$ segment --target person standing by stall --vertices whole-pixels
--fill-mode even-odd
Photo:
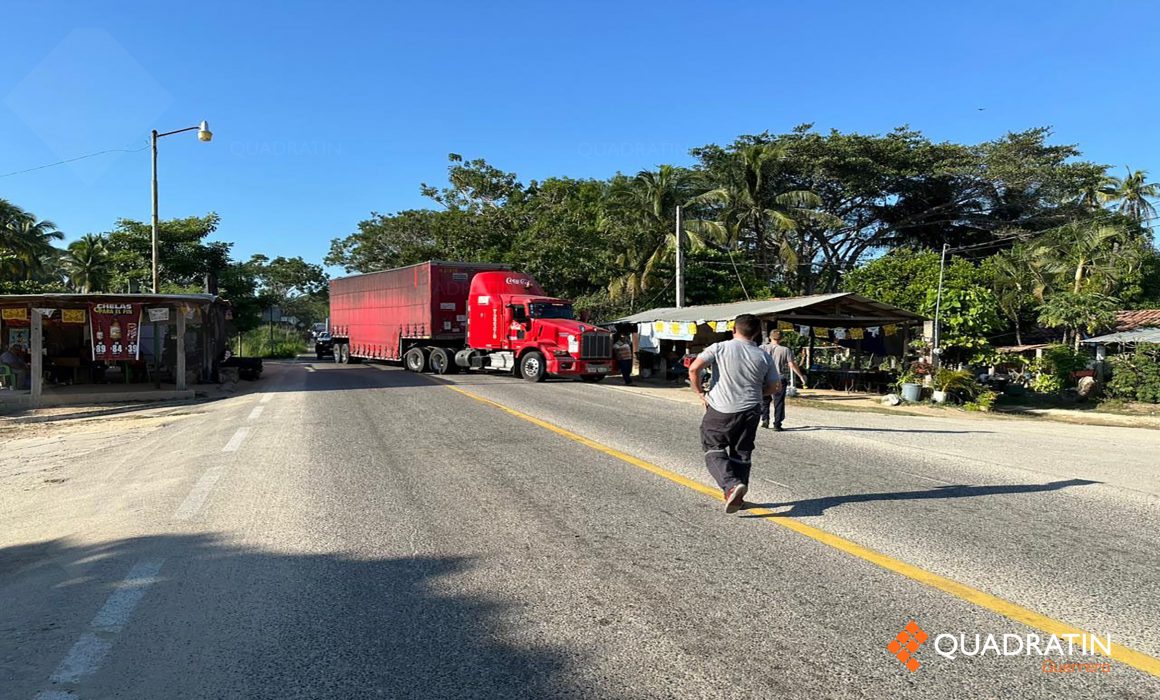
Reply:
[[[713,344],[706,349],[689,365],[689,380],[705,408],[700,433],[707,468],[722,490],[727,514],[739,510],[747,491],[758,424],[763,398],[780,389],[780,376],[770,355],[762,351],[757,344],[761,332],[759,319],[750,314],[742,314],[734,320],[733,339]],[[712,367],[715,381],[709,392],[704,392],[699,378],[701,370],[707,366]]]
[[[0,354],[0,364],[7,365],[12,372],[15,378],[15,388],[19,390],[29,389],[29,367],[28,363],[22,356],[22,347],[18,344],[14,344]]]
[[[761,346],[762,350],[769,354],[781,377],[788,377],[791,370],[800,379],[802,388],[806,388],[806,379],[795,359],[792,349],[781,345],[782,334],[780,330],[772,330],[769,335],[769,342]],[[761,416],[761,428],[770,428],[771,404],[773,409],[773,429],[778,432],[783,430],[782,424],[785,417],[786,388],[784,385],[779,392],[763,397]]]
[[[631,385],[632,381],[631,377],[633,368],[633,352],[631,342],[623,335],[619,335],[613,346],[613,352],[625,385]]]

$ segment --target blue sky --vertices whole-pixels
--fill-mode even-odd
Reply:
[[[7,0],[0,52],[0,175],[98,151],[145,147],[150,129],[171,130],[208,120],[216,137],[204,145],[191,134],[168,137],[161,144],[161,216],[167,218],[217,211],[223,219],[218,238],[235,242],[235,254],[299,255],[320,263],[332,238],[349,234],[366,215],[425,205],[418,183],[443,184],[449,151],[482,158],[527,180],[554,175],[602,177],[668,163],[689,163],[688,148],[765,130],[780,131],[808,121],[819,127],[879,133],[906,123],[936,139],[976,142],[1034,126],[1051,125],[1060,143],[1077,143],[1093,161],[1160,172],[1160,132],[1154,54],[1148,47],[1160,22],[1160,5],[1120,2],[871,3],[359,2],[66,2]],[[58,224],[72,238],[109,229],[117,218],[149,218],[149,152],[119,152],[0,179],[0,195]]]

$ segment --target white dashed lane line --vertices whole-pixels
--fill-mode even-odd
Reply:
[[[80,636],[48,679],[55,684],[74,684],[98,669],[112,646],[116,635],[124,628],[148,588],[156,582],[164,560],[160,559],[139,562],[131,568],[128,574],[117,586],[90,624],[90,629]],[[36,696],[36,700],[64,700],[76,698],[75,693],[60,688],[41,692]]]

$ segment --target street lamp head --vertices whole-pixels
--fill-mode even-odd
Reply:
[[[213,134],[209,131],[207,122],[203,120],[198,129],[198,137],[200,141],[207,142],[211,142]]]

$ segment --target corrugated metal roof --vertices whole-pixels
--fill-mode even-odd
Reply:
[[[922,316],[897,307],[872,300],[853,293],[832,293],[799,297],[767,299],[723,304],[681,307],[660,307],[644,311],[619,319],[614,323],[687,322],[729,321],[742,314],[752,314],[760,317],[786,314],[808,310],[813,307],[840,302],[862,307],[857,314],[859,317],[874,316],[885,322],[910,320],[917,321],[926,320]],[[834,322],[841,322],[843,318],[841,314],[833,314]]]
[[[131,294],[97,293],[86,294],[80,293],[47,293],[43,294],[30,294],[0,295],[0,304],[49,302],[64,303],[115,302],[179,302],[212,303],[216,301],[225,301],[216,295],[203,293],[183,294],[157,294],[145,293]]]
[[[1133,330],[1118,332],[1092,338],[1084,339],[1082,342],[1089,344],[1138,343],[1160,343],[1160,328],[1138,328]]]

